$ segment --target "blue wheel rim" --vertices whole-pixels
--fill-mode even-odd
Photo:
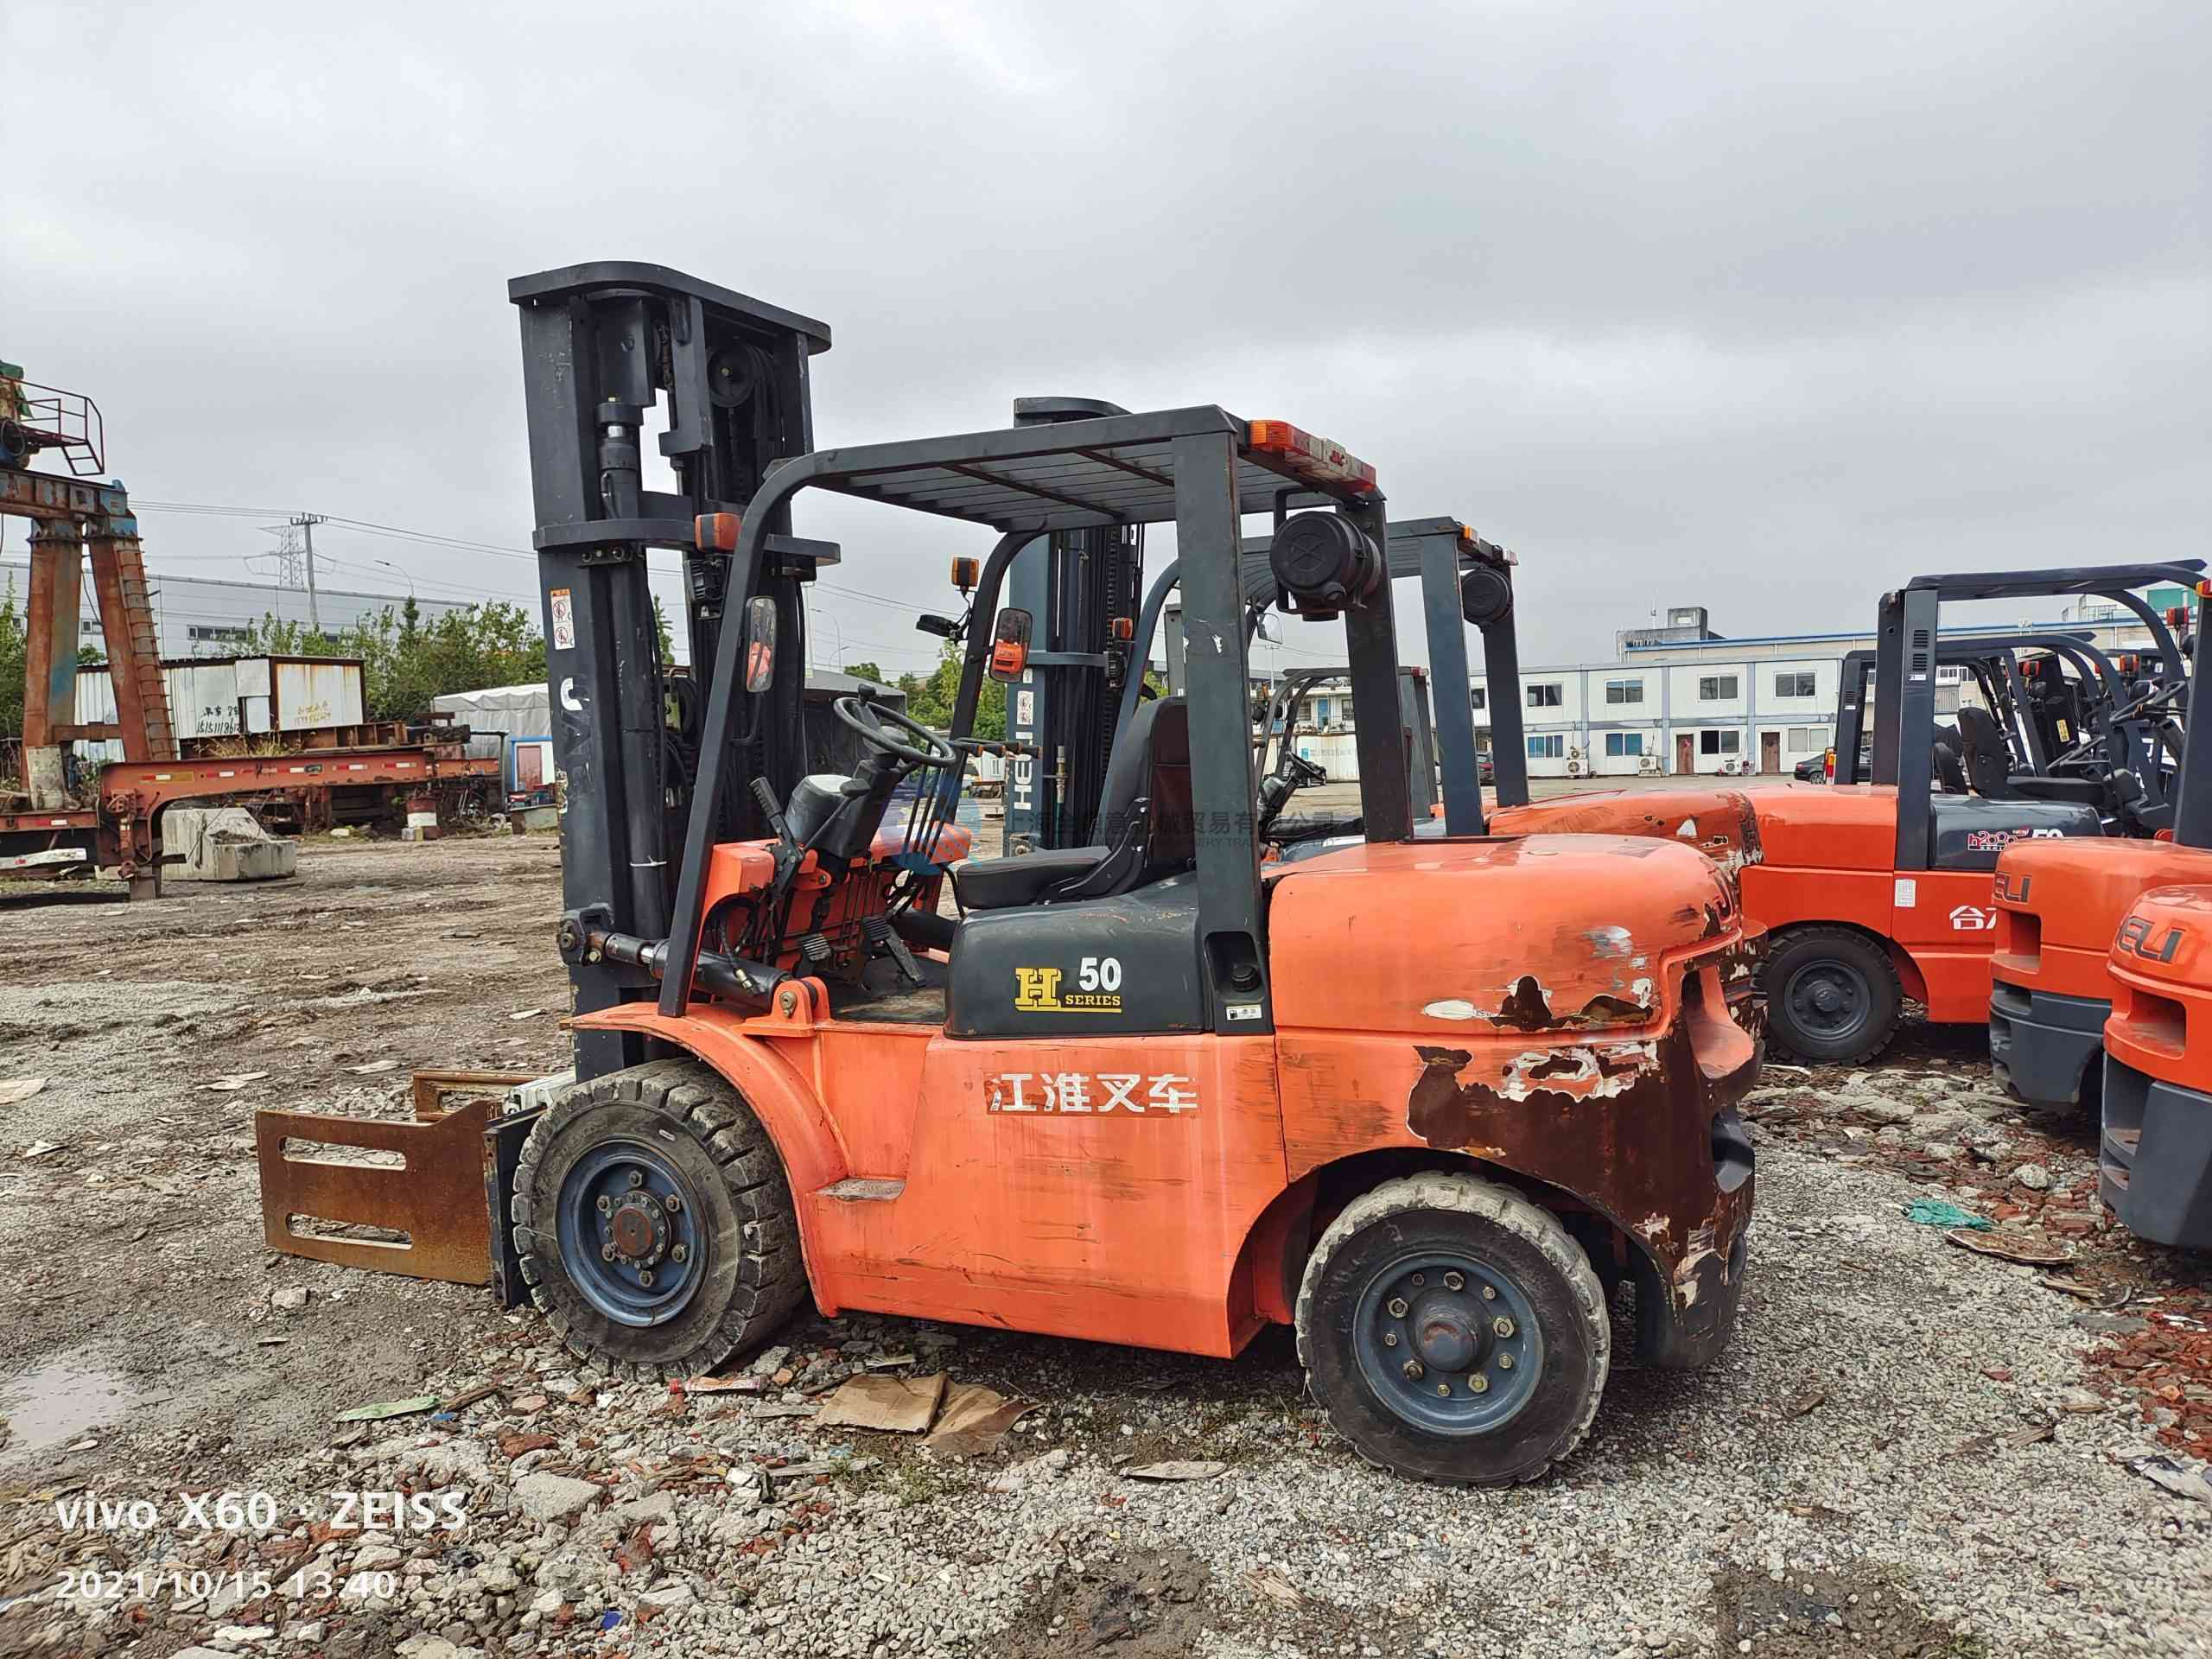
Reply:
[[[614,1322],[639,1329],[657,1325],[676,1317],[690,1303],[706,1272],[697,1194],[669,1158],[643,1141],[620,1138],[596,1145],[574,1165],[563,1181],[558,1203],[558,1253],[571,1281],[592,1306]]]
[[[1429,1249],[1406,1253],[1376,1270],[1358,1299],[1353,1315],[1353,1348],[1358,1368],[1370,1388],[1392,1414],[1432,1434],[1466,1437],[1492,1433],[1510,1421],[1533,1398],[1543,1370],[1544,1344],[1530,1300],[1520,1283],[1503,1267],[1470,1252]]]

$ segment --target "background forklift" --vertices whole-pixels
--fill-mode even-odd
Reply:
[[[1146,678],[1155,641],[1164,647],[1166,696],[1179,695],[1185,682],[1184,636],[1177,607],[1180,562],[1169,560],[1133,608],[1127,597],[1141,569],[1141,529],[1103,544],[1088,532],[1056,532],[1017,549],[1004,569],[1003,590],[1011,608],[1059,618],[1054,626],[1033,620],[1031,649],[1007,692],[1006,851],[1016,855],[1095,842],[1111,747],[1157,689]],[[1513,556],[1453,518],[1393,520],[1385,547],[1389,580],[1419,579],[1437,595],[1446,627],[1465,603],[1459,586],[1472,574],[1484,603],[1496,612],[1484,634],[1486,667],[1518,674],[1510,604]],[[1398,704],[1416,825],[1426,825],[1442,804],[1435,722],[1431,714],[1425,670],[1401,667]],[[1265,614],[1279,598],[1267,536],[1243,538],[1241,573],[1248,652]],[[1263,706],[1255,710],[1257,766],[1283,796],[1319,781],[1268,741],[1284,709]],[[1039,423],[1075,410],[1122,414],[1118,406],[1093,399],[1017,399],[1016,424]],[[938,637],[971,639],[996,619],[971,607],[963,618],[925,614],[917,626]],[[1509,734],[1513,758],[1499,784],[1504,798],[1526,799],[1528,785],[1516,709]],[[1348,667],[1294,671],[1300,702],[1318,685],[1348,682]],[[954,581],[966,601],[982,575],[977,560],[956,560]],[[1096,713],[1101,692],[1110,693],[1110,725],[1101,726]],[[1461,814],[1479,817],[1480,803],[1461,792]],[[1487,751],[1477,762],[1484,782],[1493,780]],[[1316,830],[1358,830],[1357,817]],[[973,734],[956,717],[954,741],[968,741]],[[1064,594],[1079,595],[1071,615]],[[1463,736],[1473,742],[1471,715]]]
[[[1326,787],[1331,780],[1326,768],[1300,752],[1300,728],[1319,728],[1317,699],[1325,693],[1343,693],[1348,686],[1348,668],[1294,669],[1278,678],[1261,715],[1255,736],[1254,763],[1267,793],[1269,779],[1285,804],[1297,791]],[[1427,674],[1424,668],[1408,664],[1400,668],[1395,715],[1407,753],[1411,804],[1417,827],[1430,820],[1440,799],[1437,756]]]
[[[2104,1027],[2099,1163],[2101,1199],[2122,1223],[2142,1238],[2188,1249],[2212,1249],[2212,885],[2158,886],[2140,893],[2125,912],[2108,947],[2111,1012]],[[2206,855],[2192,849],[2187,856],[2202,864]]]
[[[1998,1079],[2029,1103],[2052,1109],[2094,1103],[2107,1069],[2099,1062],[2107,1022],[2113,1009],[2112,963],[2135,961],[2138,952],[2115,957],[2115,936],[2131,906],[2152,888],[2212,880],[2212,730],[2200,731],[2192,689],[2177,780],[2170,790],[2171,825],[2155,839],[2082,843],[2032,842],[2007,848],[1998,862],[1994,892],[1997,912],[1988,1016],[1993,1066]],[[2196,639],[2201,639],[2202,613],[2212,583],[2198,581]],[[2171,925],[2158,930],[2163,945],[2183,938]]]
[[[1617,839],[1484,839],[1470,734],[1443,716],[1449,839],[1414,849],[1404,748],[1387,720],[1359,730],[1363,840],[1320,858],[1262,869],[1250,747],[1240,521],[1265,518],[1283,607],[1317,622],[1341,618],[1355,696],[1389,708],[1400,666],[1385,576],[1385,509],[1371,467],[1294,428],[1200,406],[814,452],[807,435],[805,359],[829,343],[823,325],[658,267],[600,264],[518,280],[558,762],[565,780],[563,951],[576,984],[576,1084],[491,1126],[494,1248],[575,1353],[645,1376],[687,1376],[760,1341],[802,1301],[1228,1356],[1269,1322],[1294,1323],[1314,1392],[1364,1455],[1406,1473],[1457,1482],[1534,1478],[1587,1431],[1611,1356],[1605,1284],[1634,1283],[1637,1352],[1653,1364],[1700,1364],[1726,1342],[1742,1287],[1751,1155],[1732,1109],[1757,1071],[1753,1041],[1728,1015],[1724,981],[1749,973],[1732,899],[1710,864],[1686,849]],[[1005,566],[1039,534],[1175,524],[1190,652],[1188,696],[1149,703],[1109,756],[1106,845],[967,861],[950,816],[961,750],[860,696],[837,710],[871,753],[850,776],[810,773],[795,729],[797,589],[837,552],[791,533],[791,502],[823,489],[959,519],[997,533],[978,591],[954,731],[968,730],[985,672],[1019,677],[1034,619],[996,602]],[[648,545],[683,551],[698,700],[670,743],[643,575]],[[1490,615],[1501,582],[1440,558],[1425,595],[1452,623],[1431,652],[1465,680],[1464,614]],[[634,462],[645,410],[664,396],[677,493],[643,488]],[[914,773],[926,778],[903,825],[886,823],[891,797]],[[949,878],[964,917],[931,913]]]
[[[1936,659],[1939,667],[1958,667],[1973,683],[2006,748],[2008,770],[2013,774],[2051,775],[2054,758],[2074,748],[2094,719],[2115,715],[2128,695],[2110,658],[2094,647],[2092,631],[2055,635],[2047,632],[1999,633],[1939,641]],[[1872,781],[1871,730],[1865,720],[1878,669],[1878,651],[1860,648],[1841,660],[1837,716],[1827,782],[1851,785]],[[1962,758],[1968,746],[1954,712],[1953,725],[1936,727],[1934,770],[1942,786],[1957,791],[1969,789]],[[1986,729],[1976,714],[1966,722],[1986,740]]]
[[[1503,832],[1607,831],[1681,838],[1700,847],[1737,877],[1747,919],[1770,930],[1764,981],[1768,1037],[1776,1054],[1821,1063],[1859,1064],[1880,1052],[1895,1034],[1907,996],[1922,1002],[1933,1022],[1982,1024],[1987,1017],[1988,960],[1997,919],[1988,886],[2000,851],[2018,840],[2152,835],[2171,823],[2171,735],[2162,713],[2186,674],[2171,630],[2133,590],[2161,581],[2195,584],[2202,562],[2081,569],[1923,576],[1883,599],[1878,617],[1872,784],[1816,788],[1788,784],[1742,791],[1619,791],[1567,798],[1498,812],[1493,824]],[[2094,730],[2041,776],[2017,772],[1996,721],[1984,710],[1960,711],[1966,792],[1938,792],[1935,700],[1942,607],[1947,602],[2090,594],[2110,598],[2148,626],[2156,649],[2155,670],[2101,730]],[[1858,747],[1839,738],[1839,765]]]

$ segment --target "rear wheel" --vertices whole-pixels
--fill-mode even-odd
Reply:
[[[1894,965],[1885,950],[1864,934],[1840,926],[1813,926],[1788,931],[1775,940],[1768,956],[1764,981],[1767,996],[1767,1033],[1773,1058],[1823,1064],[1858,1064],[1877,1056],[1895,1036],[1902,1009],[1902,990]]]
[[[1319,1240],[1303,1276],[1296,1314],[1298,1350],[1313,1392],[1339,1433],[1369,1461],[1406,1476],[1452,1484],[1502,1484],[1535,1479],[1579,1444],[1592,1425],[1610,1366],[1611,1329],[1604,1293],[1586,1256],[1554,1217],[1509,1188],[1468,1175],[1433,1172],[1387,1181],[1349,1205]]]
[[[520,1268],[536,1304],[574,1354],[645,1380],[693,1376],[765,1338],[806,1296],[792,1203],[777,1154],[744,1099],[709,1067],[692,1059],[670,1059],[614,1072],[572,1090],[546,1111],[528,1136],[517,1168],[512,1211],[521,1245]]]

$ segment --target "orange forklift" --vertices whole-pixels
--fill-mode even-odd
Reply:
[[[1361,837],[1303,862],[1269,860],[1252,764],[1240,530],[1264,522],[1283,609],[1340,634],[1361,707],[1395,708],[1400,659],[1385,569],[1386,504],[1371,467],[1294,427],[1204,405],[823,450],[811,443],[805,360],[830,343],[823,324],[658,267],[606,263],[518,278],[557,761],[564,786],[563,952],[576,985],[575,1083],[488,1127],[494,1255],[579,1357],[645,1378],[690,1377],[764,1341],[794,1309],[865,1310],[1230,1357],[1270,1324],[1291,1325],[1316,1398],[1363,1456],[1408,1475],[1456,1484],[1531,1480],[1573,1448],[1592,1424],[1613,1352],[1607,1288],[1634,1284],[1637,1357],[1659,1366],[1705,1363],[1729,1338],[1743,1287],[1753,1164],[1735,1106],[1758,1071],[1754,1039],[1730,1015],[1726,984],[1751,971],[1729,887],[1692,849],[1635,837],[1487,835],[1478,820],[1415,846],[1405,754],[1394,721],[1360,727]],[[865,753],[850,776],[811,770],[796,721],[803,588],[839,551],[792,533],[793,503],[823,490],[954,520],[996,535],[1000,555],[1054,529],[1174,524],[1188,648],[1187,694],[1146,703],[1116,747],[1098,845],[976,860],[949,810],[964,747],[863,696],[836,705]],[[647,546],[675,547],[684,563],[696,722],[669,727],[644,570]],[[995,554],[977,594],[961,699],[1025,666],[1031,618],[997,607]],[[658,403],[679,493],[644,487],[637,445]],[[1473,779],[1471,742],[1446,762]]]
[[[2212,1249],[2212,885],[2161,886],[2139,894],[2120,920],[2108,950],[2111,1012],[2104,1026],[2099,1194],[2117,1218],[2140,1237],[2191,1250]]]
[[[2031,842],[2006,849],[1998,862],[1995,880],[1997,915],[1989,1014],[1992,1058],[1996,1076],[2024,1101],[2050,1109],[2094,1103],[2106,1069],[2097,1063],[2113,999],[2109,968],[2122,918],[2149,889],[2212,879],[2212,728],[2199,732],[2192,683],[2171,823],[2154,840],[2090,845]],[[2211,582],[2197,582],[2198,627],[2183,646],[2192,655]],[[2160,930],[2160,939],[2174,943],[2183,936],[2170,928]],[[2178,611],[2166,619],[2178,626],[2186,619]]]
[[[1767,928],[1766,1029],[1772,1053],[1819,1063],[1859,1064],[1879,1053],[1894,1036],[1909,996],[1936,1023],[1981,1023],[1987,1018],[1990,954],[1997,922],[1989,885],[2000,853],[2015,842],[2151,836],[2171,825],[2179,737],[2171,713],[2187,675],[2171,630],[2134,590],[2160,581],[2194,585],[2204,567],[2190,563],[1921,577],[1883,598],[1878,629],[1871,784],[1856,779],[1857,737],[1839,738],[1837,784],[1583,794],[1499,810],[1492,826],[1506,833],[1612,831],[1677,839],[1700,848],[1736,876],[1748,923]],[[2024,763],[1991,712],[1968,705],[1958,712],[1955,786],[1939,790],[1945,767],[1935,717],[1936,645],[1943,603],[2090,594],[2108,598],[2147,626],[2156,652],[2149,670],[2090,700],[2091,722],[2039,771]]]

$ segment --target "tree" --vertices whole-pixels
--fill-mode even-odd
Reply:
[[[946,639],[941,649],[939,663],[928,676],[903,674],[896,683],[907,697],[907,713],[917,721],[931,728],[946,728],[950,724],[960,683],[964,653],[959,643]],[[1003,741],[1006,734],[1006,697],[1004,683],[986,677],[981,688],[970,737],[986,741]]]
[[[871,660],[845,664],[842,671],[845,675],[885,685],[892,685],[898,683],[886,675],[879,664]]]
[[[312,631],[301,623],[265,616],[251,630],[239,653],[357,658],[363,662],[365,710],[370,719],[414,719],[428,715],[437,695],[545,680],[545,647],[529,612],[523,606],[490,602],[442,612],[426,621],[411,595],[397,613],[389,608],[331,633]]]

